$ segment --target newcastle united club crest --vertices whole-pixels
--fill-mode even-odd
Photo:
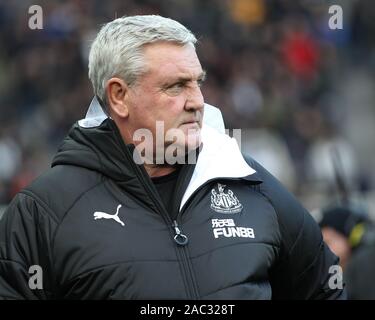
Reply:
[[[229,188],[226,194],[224,190],[225,189],[225,185],[218,183],[218,189],[219,193],[216,192],[215,187],[211,192],[211,208],[214,210],[219,213],[228,214],[232,214],[241,212],[243,207],[242,205],[234,194]]]

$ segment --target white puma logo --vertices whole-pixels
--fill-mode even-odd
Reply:
[[[105,219],[113,219],[117,222],[121,224],[123,226],[125,225],[120,219],[118,216],[119,210],[122,206],[120,203],[117,208],[117,210],[115,214],[110,214],[103,212],[98,212],[98,211],[94,213],[94,218],[95,220],[104,218]]]

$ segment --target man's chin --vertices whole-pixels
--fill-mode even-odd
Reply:
[[[185,145],[187,152],[189,152],[196,149],[200,146],[201,142],[201,130],[200,128],[197,130],[193,131],[189,130],[188,134],[186,136],[185,141]]]
[[[192,136],[193,135],[186,136],[185,143],[178,143],[176,142],[165,146],[164,160],[166,163],[173,164],[177,163],[182,164],[190,163],[190,158],[194,160],[191,161],[195,161],[197,159],[191,154],[195,154],[199,148],[201,143],[201,139],[199,134]]]

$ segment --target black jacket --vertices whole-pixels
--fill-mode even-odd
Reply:
[[[175,195],[177,218],[174,222],[167,213],[155,188],[143,167],[135,164],[132,159],[132,146],[124,144],[113,121],[107,118],[99,127],[82,129],[78,124],[74,125],[53,161],[52,168],[14,198],[0,222],[0,297],[7,299],[41,299],[56,298],[79,299],[329,299],[343,298],[343,290],[329,289],[329,267],[339,262],[323,242],[320,230],[310,215],[288,191],[271,175],[251,158],[244,159],[232,139],[207,127],[206,137],[196,165],[184,165],[180,175]],[[29,278],[34,275],[28,271],[31,265],[40,265],[43,271],[43,289],[29,289]]]

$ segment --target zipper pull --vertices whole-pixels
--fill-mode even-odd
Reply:
[[[176,220],[173,221],[173,225],[175,232],[175,234],[174,239],[177,244],[183,246],[187,244],[188,243],[188,239],[186,235],[183,234],[179,228],[179,227]]]

